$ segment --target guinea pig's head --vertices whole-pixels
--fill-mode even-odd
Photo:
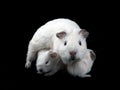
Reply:
[[[59,43],[58,50],[57,50],[64,64],[69,64],[67,63],[72,62],[77,60],[81,60],[86,52],[87,50],[86,38],[88,37],[89,33],[89,32],[84,29],[82,29],[79,31],[75,30],[72,32],[68,34],[65,32],[64,31],[56,34],[56,35],[60,40],[61,43]]]
[[[38,55],[38,57],[36,67],[39,75],[40,74],[46,74],[52,72],[52,69],[53,71],[55,64],[56,66],[57,58],[57,53],[50,51],[45,52],[44,54]],[[42,56],[41,57],[41,55],[42,55]]]

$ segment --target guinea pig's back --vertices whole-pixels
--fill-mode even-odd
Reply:
[[[80,30],[80,29],[79,25],[75,22],[69,19],[63,18],[57,18],[59,19],[55,19],[50,21],[45,24],[46,25],[50,27],[52,27],[64,29],[69,30],[69,29],[76,30],[74,29],[79,30]]]
[[[77,23],[69,19],[59,18],[57,19],[56,19],[49,21],[45,24],[40,27],[35,33],[33,37],[33,40],[36,41],[44,41],[48,39],[51,40],[49,39],[57,33],[64,31],[69,34],[69,33],[73,33],[71,32],[75,31],[79,32],[81,29]]]

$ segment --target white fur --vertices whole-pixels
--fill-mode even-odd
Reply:
[[[79,35],[78,32],[82,29],[73,21],[68,19],[64,19],[60,18],[62,19],[56,19],[48,22],[44,25],[39,28],[35,33],[32,39],[30,40],[28,48],[27,57],[25,67],[28,68],[30,67],[32,62],[35,58],[36,55],[38,51],[51,48],[54,52],[57,52],[60,56],[63,62],[66,64],[70,61],[70,57],[69,52],[72,51],[77,51],[77,54],[79,53],[80,57],[81,58],[82,58],[84,50],[87,48],[86,41],[82,36],[83,35]],[[60,38],[56,37],[56,33],[63,32],[61,31],[64,31],[68,34],[62,39],[58,39]],[[66,39],[68,43],[66,47],[64,45],[63,47],[64,43],[64,42]],[[82,46],[79,46],[78,43],[80,41],[82,42]],[[78,56],[78,55],[76,55],[76,59]],[[79,49],[79,50],[76,49],[80,48]]]
[[[36,65],[37,70],[39,74],[44,74],[45,76],[49,76],[55,74],[56,72],[64,67],[64,65],[60,59],[59,56],[54,57],[56,58],[51,58],[49,52],[51,51],[49,50],[43,50],[39,52],[38,51],[38,55]],[[42,72],[38,71],[41,69],[42,69]]]
[[[70,34],[66,36],[68,37],[66,37],[61,41],[62,43],[59,43],[58,50],[57,48],[57,53],[59,53],[59,55],[60,55],[63,62],[63,63],[68,64],[69,64],[69,62],[73,61],[71,60],[69,52],[73,51],[77,52],[75,56],[76,58],[74,59],[78,60],[82,59],[87,50],[86,39],[87,38],[82,37],[81,33],[79,36],[78,32],[73,32]],[[65,44],[63,44],[66,40],[67,44],[66,46],[63,45]],[[81,43],[81,45],[79,45],[79,40]]]
[[[85,77],[89,77],[92,76],[86,73],[90,72],[94,62],[94,59],[93,61],[90,54],[90,50],[91,51],[94,53],[92,50],[88,49],[87,52],[82,60],[76,62],[72,62],[68,64],[67,68],[68,72],[74,76]],[[96,54],[94,54],[94,55],[95,55]]]

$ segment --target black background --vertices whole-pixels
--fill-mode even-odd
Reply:
[[[109,79],[108,75],[108,71],[104,55],[105,53],[105,35],[107,31],[107,30],[104,29],[105,25],[105,21],[106,17],[105,13],[101,11],[101,7],[98,7],[98,4],[88,6],[85,4],[81,6],[79,5],[80,6],[74,5],[77,7],[70,6],[68,6],[72,8],[69,8],[66,6],[59,5],[57,9],[55,5],[51,8],[44,6],[38,7],[41,5],[35,4],[36,5],[31,4],[29,5],[27,4],[17,5],[10,7],[2,11],[4,12],[2,19],[3,19],[2,23],[4,24],[3,27],[3,36],[7,35],[7,38],[1,37],[5,40],[2,40],[2,44],[5,49],[7,49],[2,52],[5,56],[3,56],[4,60],[2,60],[1,65],[1,72],[2,78],[1,76],[2,87],[13,88],[40,88],[47,89],[45,88],[51,89],[58,88],[62,89],[67,88],[74,88],[72,89],[80,88],[84,89],[85,88],[89,88],[93,89],[93,88],[97,89],[98,88],[102,88],[107,85],[106,84]],[[40,75],[36,74],[35,63],[34,61],[33,64],[31,68],[29,69],[25,69],[24,64],[25,66],[25,62],[26,56],[28,43],[29,41],[32,37],[34,33],[40,26],[53,19],[57,19],[58,18],[67,18],[72,20],[76,22],[82,28],[87,29],[90,34],[88,38],[87,39],[88,48],[94,50],[94,53],[95,51],[97,57],[92,69],[90,73],[93,76],[90,78],[86,78],[74,77],[69,74],[66,72],[59,72],[52,76],[48,77],[44,77]]]

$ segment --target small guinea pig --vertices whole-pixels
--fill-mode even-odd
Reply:
[[[87,52],[82,60],[74,62],[69,63],[67,67],[67,71],[74,76],[85,77],[90,77],[92,76],[86,73],[90,72],[93,65],[95,58],[96,60],[96,55],[95,54],[92,50],[88,49]]]
[[[64,66],[62,62],[57,54],[58,53],[53,52],[50,50],[43,50],[39,52],[38,53],[37,62],[36,63],[36,67],[39,75],[40,74],[44,74],[45,76],[49,76],[54,74],[59,70],[63,68]]]
[[[68,19],[60,18],[58,19],[52,20],[48,22],[44,25],[39,28],[35,33],[29,43],[25,67],[28,68],[30,67],[32,62],[35,58],[37,56],[37,52],[45,49],[49,49],[49,48],[53,50],[53,52],[57,52],[64,64],[68,64],[71,61],[75,60],[75,61],[79,59],[80,61],[84,55],[86,51],[87,47],[86,43],[86,39],[89,34],[85,29],[81,29],[74,21]]]

